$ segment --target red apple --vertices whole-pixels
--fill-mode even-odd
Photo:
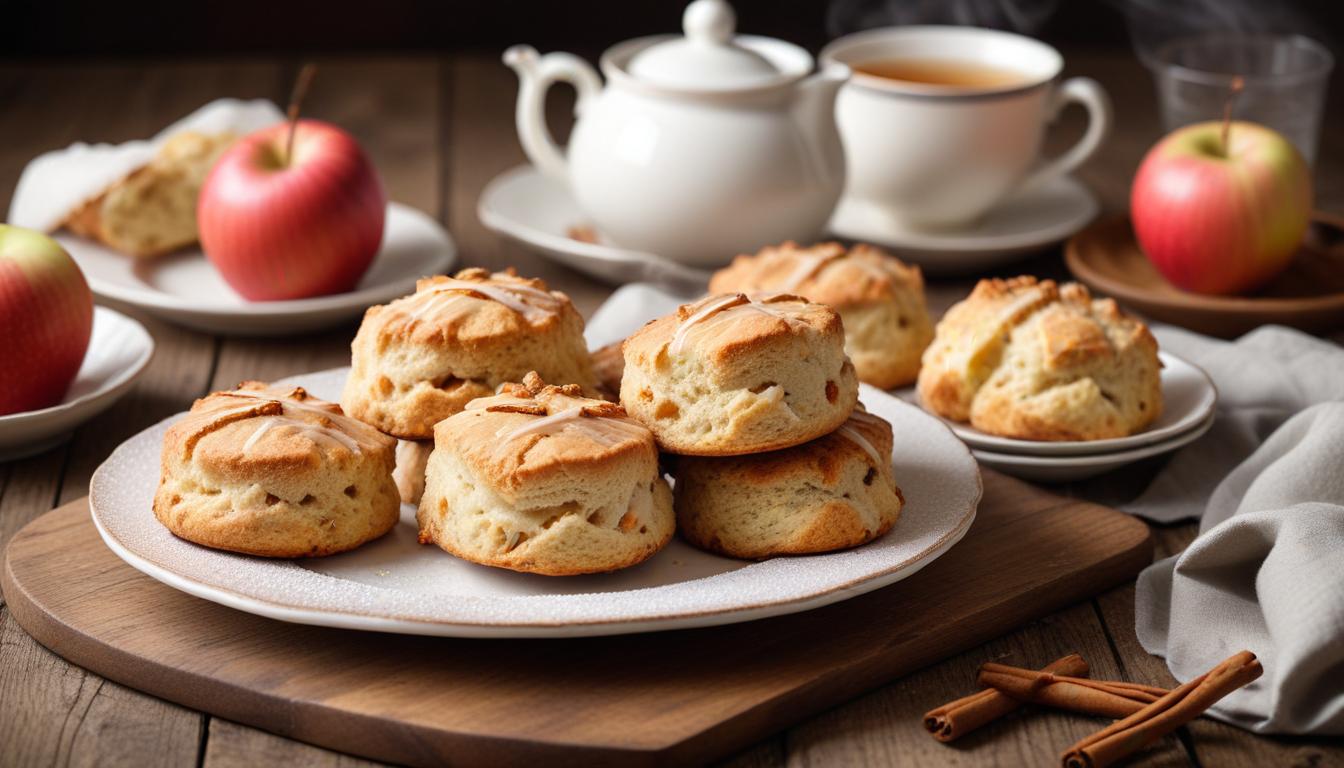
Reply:
[[[295,127],[291,151],[287,151],[290,123],[278,124],[245,137],[221,156],[207,177],[198,199],[198,222],[201,244],[208,258],[237,293],[252,301],[295,299],[344,292],[354,288],[371,263],[381,244],[387,200],[375,169],[354,138],[336,126],[313,120],[300,120]]]
[[[92,294],[78,266],[57,242],[38,232],[0,223],[0,340],[0,415],[40,409],[60,403],[82,364],[90,338],[93,314]]]
[[[1275,276],[1289,264],[1303,238],[1312,212],[1312,187],[1309,169],[1297,149],[1279,133],[1255,123],[1233,122],[1228,126],[1226,148],[1223,140],[1224,124],[1216,121],[1187,126],[1170,134],[1150,150],[1135,176],[1131,196],[1131,213],[1137,239],[1153,265],[1174,285],[1188,291],[1210,294],[1234,294],[1254,289]]]

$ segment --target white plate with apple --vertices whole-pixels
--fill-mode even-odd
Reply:
[[[62,231],[54,236],[72,255],[84,273],[95,296],[137,307],[173,322],[206,332],[236,335],[284,335],[324,328],[358,316],[370,305],[382,303],[412,291],[417,278],[447,272],[458,258],[453,240],[437,222],[417,210],[394,202],[388,205],[381,248],[353,291],[311,298],[269,301],[249,301],[234,290],[198,247],[150,261],[136,261],[99,244]]]
[[[86,353],[73,379],[60,402],[48,407],[0,416],[0,461],[8,461],[39,453],[61,443],[76,427],[107,409],[129,390],[151,361],[154,349],[152,337],[139,322],[107,307],[93,307],[92,328]],[[28,365],[41,367],[44,375],[52,368],[39,350],[28,356]],[[43,347],[49,353],[59,355],[61,350],[51,347]]]

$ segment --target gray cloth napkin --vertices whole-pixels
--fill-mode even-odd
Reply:
[[[1234,342],[1222,342],[1168,327],[1155,330],[1162,347],[1205,368],[1219,389],[1218,417],[1210,433],[1178,453],[1127,511],[1162,522],[1200,517],[1200,535],[1183,554],[1154,563],[1139,576],[1136,597],[1136,632],[1145,650],[1164,657],[1175,678],[1186,682],[1242,648],[1257,653],[1266,671],[1261,679],[1224,699],[1210,714],[1259,733],[1344,734],[1344,348],[1299,332],[1272,326],[1259,329]]]

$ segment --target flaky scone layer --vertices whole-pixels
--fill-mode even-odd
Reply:
[[[501,384],[520,381],[525,373],[535,370],[549,381],[592,389],[597,384],[584,339],[582,318],[564,293],[549,291],[541,280],[519,278],[511,271],[493,273],[474,267],[453,276],[421,279],[414,294],[368,310],[352,345],[352,369],[340,401],[347,413],[397,437],[408,440],[432,440],[434,424],[460,411],[471,400],[492,395]]]
[[[1145,324],[1121,311],[1112,299],[1094,299],[1084,286],[1022,277],[1009,280],[982,280],[967,299],[951,308],[937,327],[936,336],[925,355],[917,386],[924,406],[936,413],[992,434],[1022,439],[1051,441],[1108,439],[1134,434],[1156,421],[1163,408],[1157,342]]]
[[[756,254],[737,256],[731,265],[714,274],[709,285],[710,293],[771,291],[793,293],[834,308],[842,317],[846,338],[846,351],[854,364],[860,380],[886,390],[913,383],[919,369],[921,356],[934,334],[926,304],[922,272],[875,247],[860,243],[848,249],[834,241],[805,247],[789,242],[763,249]]]
[[[621,402],[632,416],[650,428],[664,452],[689,455],[736,455],[781,449],[802,443],[834,430],[845,421],[857,401],[857,376],[844,350],[844,330],[838,314],[829,307],[789,295],[750,297],[740,294],[708,297],[680,308],[675,314],[653,321],[628,338],[623,346],[625,364],[621,385]]]

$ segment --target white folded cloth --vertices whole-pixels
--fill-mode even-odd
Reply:
[[[1222,700],[1210,714],[1259,733],[1344,734],[1344,348],[1283,327],[1267,326],[1230,343],[1171,328],[1155,328],[1161,347],[1204,367],[1219,389],[1218,417],[1210,432],[1178,453],[1127,511],[1161,522],[1200,518],[1200,535],[1182,554],[1154,563],[1139,576],[1136,597],[1136,632],[1145,650],[1165,657],[1174,677],[1186,682],[1242,648],[1256,653],[1266,670],[1263,678]]]

